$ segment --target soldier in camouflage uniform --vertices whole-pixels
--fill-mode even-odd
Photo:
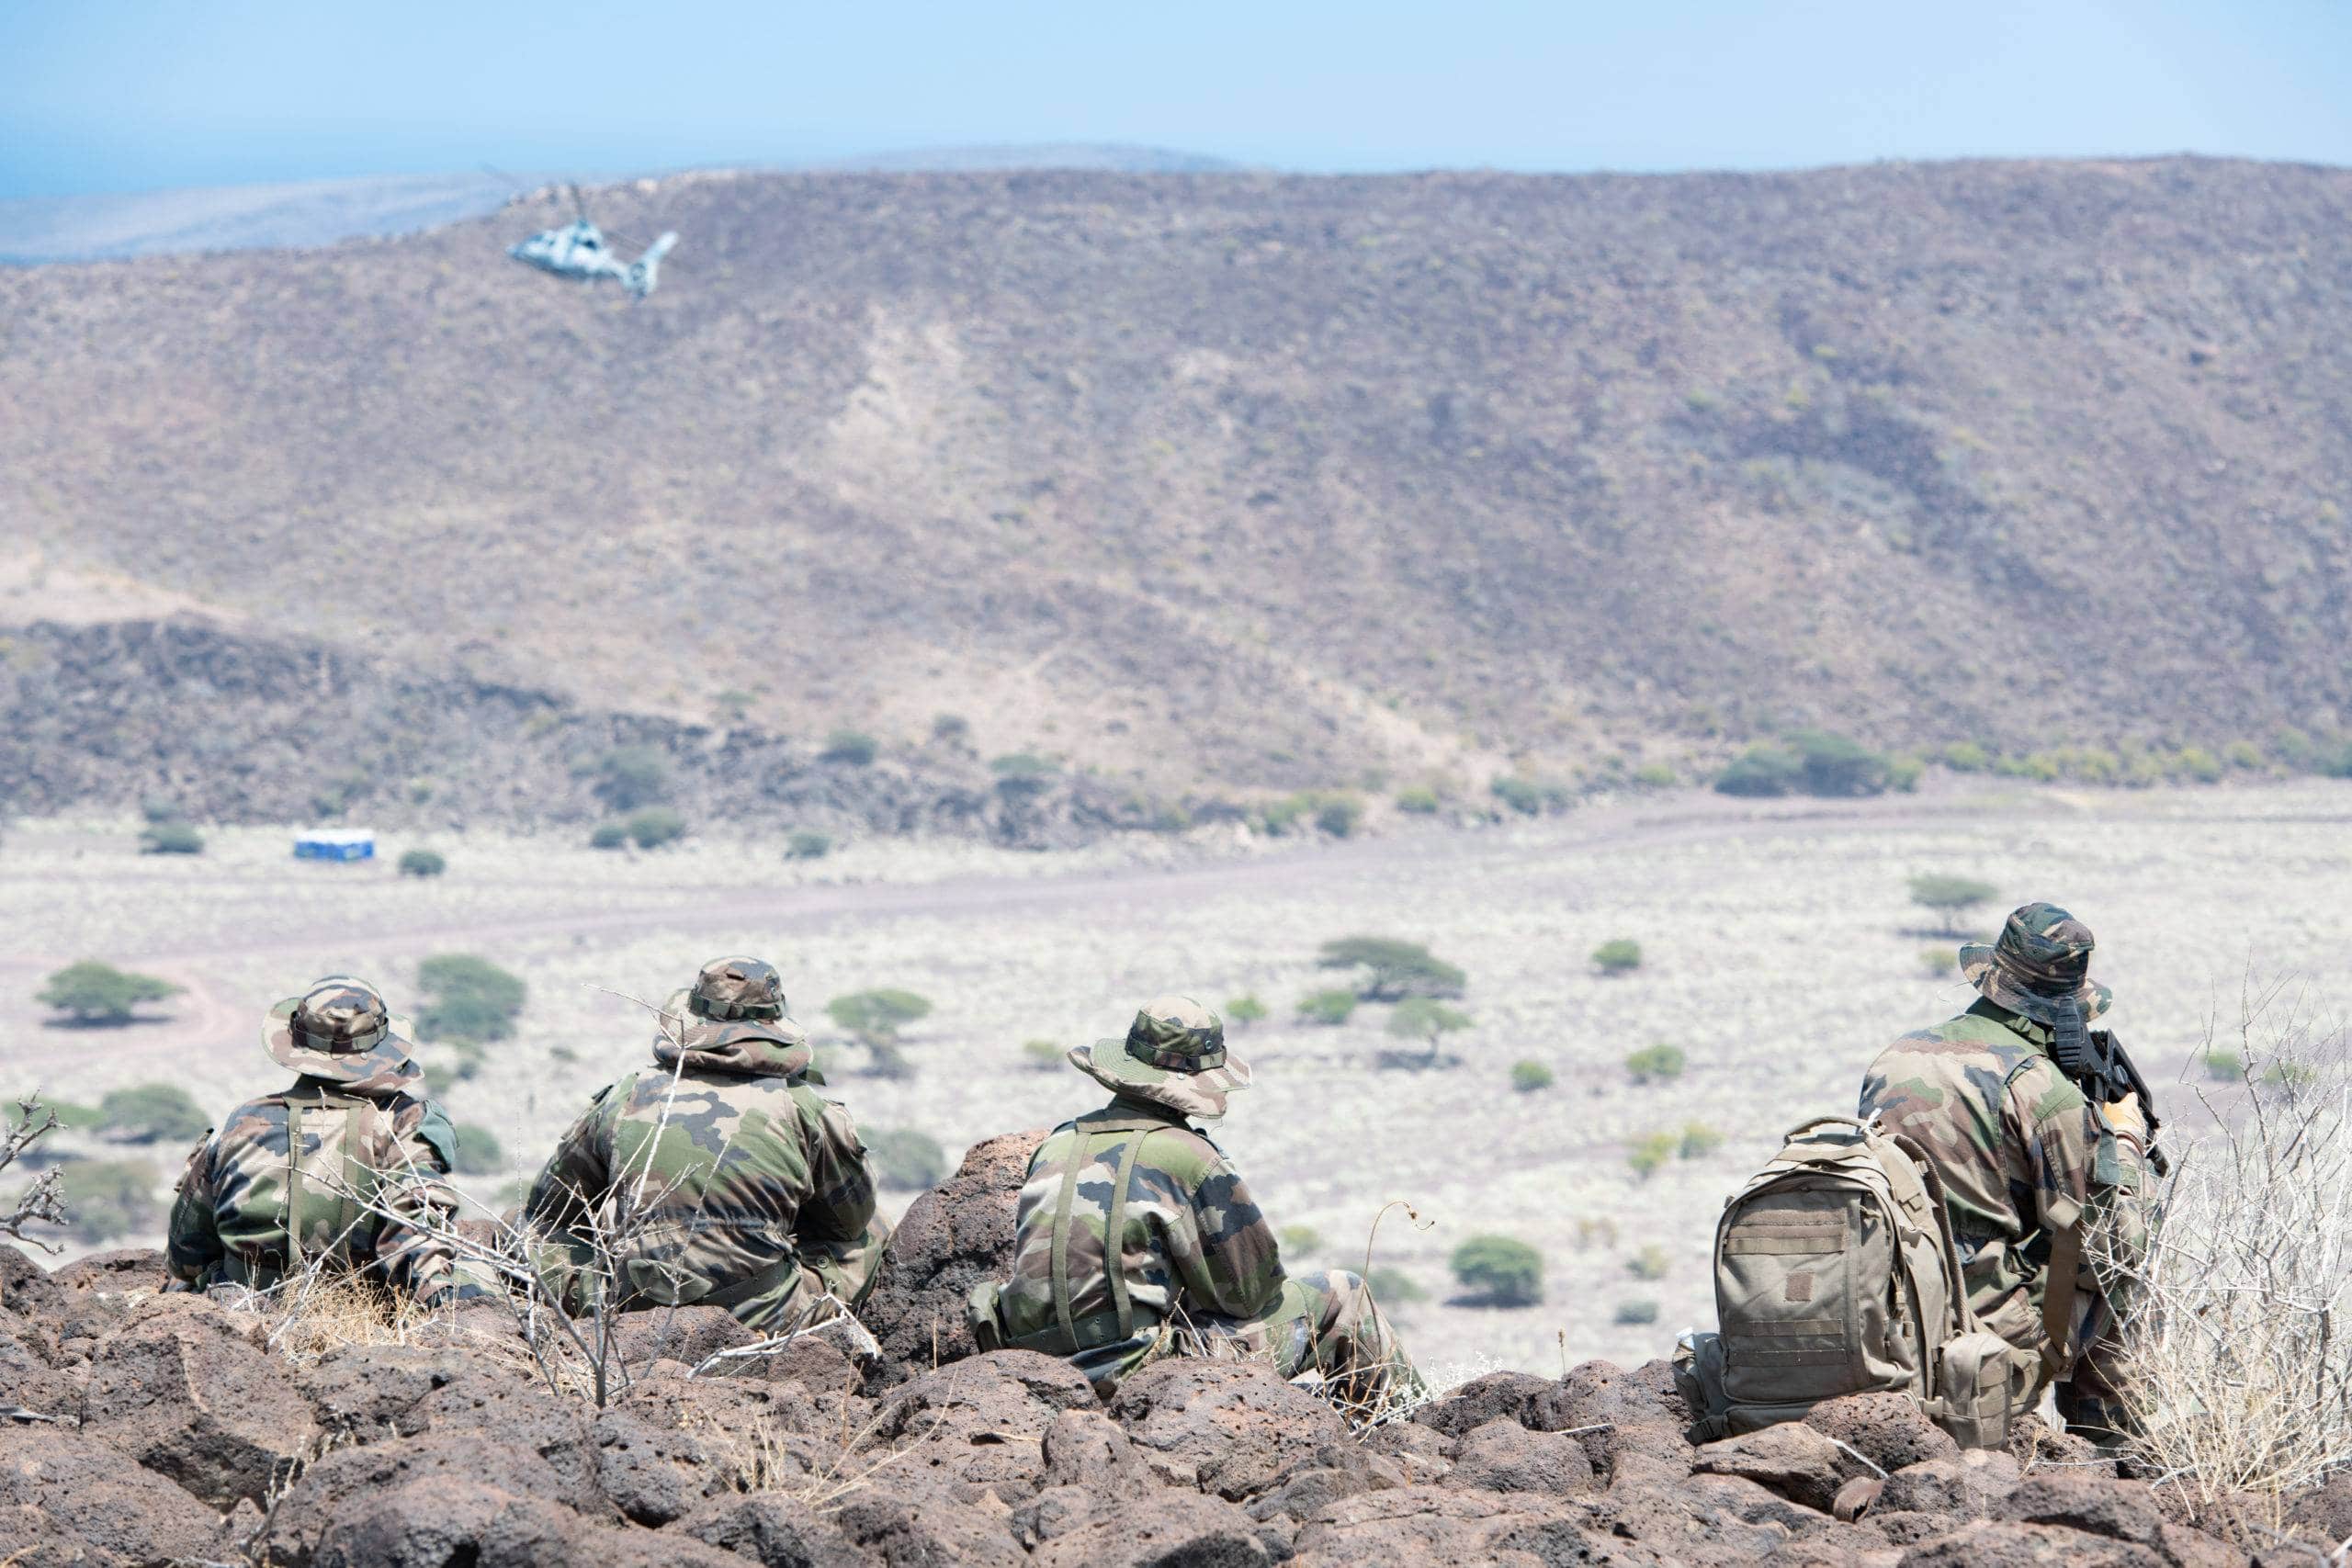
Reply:
[[[2061,1414],[2087,1427],[2120,1430],[2111,1377],[2114,1263],[2134,1259],[2144,1247],[2146,1126],[2134,1098],[2097,1107],[2052,1059],[2061,1031],[2083,1031],[2108,1010],[2111,994],[2086,977],[2095,939],[2086,926],[2059,907],[2037,902],[2011,913],[1996,943],[1962,946],[1961,966],[1981,997],[1959,1017],[1897,1040],[1871,1064],[1861,1088],[1860,1115],[1917,1142],[1940,1177],[1971,1303],[1982,1325],[2007,1340],[2037,1368],[2027,1409],[2052,1379],[2061,1379]]]
[[[457,1203],[444,1179],[455,1156],[455,1132],[442,1110],[421,1094],[423,1075],[378,990],[349,976],[330,976],[272,1009],[263,1036],[270,1055],[300,1075],[289,1089],[240,1106],[189,1157],[168,1223],[167,1262],[173,1278],[194,1290],[226,1282],[264,1290],[313,1264],[359,1272],[431,1304],[485,1293],[480,1283],[454,1264],[451,1247],[427,1232],[447,1232]]]
[[[1238,1353],[1269,1360],[1287,1378],[1313,1370],[1351,1401],[1377,1402],[1393,1387],[1418,1392],[1423,1385],[1360,1277],[1342,1270],[1301,1277],[1284,1272],[1272,1230],[1219,1147],[1187,1120],[1222,1117],[1229,1092],[1250,1083],[1248,1067],[1226,1054],[1221,1020],[1193,999],[1168,996],[1141,1009],[1126,1035],[1068,1053],[1071,1063],[1114,1093],[1109,1105],[1058,1126],[1034,1156],[1020,1196],[1012,1280],[973,1292],[968,1321],[982,1348],[1031,1348],[1068,1358],[1107,1400],[1125,1375],[1160,1355]]]
[[[822,1082],[803,1031],[788,1018],[777,970],[754,957],[714,959],[671,1005],[684,1024],[655,1039],[653,1069],[632,1072],[599,1093],[590,1110],[571,1128],[530,1190],[522,1219],[537,1273],[572,1312],[587,1310],[597,1288],[596,1232],[620,1243],[612,1304],[625,1310],[692,1303],[725,1307],[753,1330],[784,1330],[829,1295],[854,1309],[869,1291],[890,1226],[876,1213],[876,1185],[849,1111],[814,1092]]]

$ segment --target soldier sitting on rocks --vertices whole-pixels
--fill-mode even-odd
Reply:
[[[456,1264],[447,1241],[457,1204],[445,1180],[455,1155],[455,1131],[442,1110],[422,1094],[423,1076],[380,993],[361,980],[332,976],[273,1008],[264,1027],[264,1043],[273,1058],[300,1074],[292,1087],[238,1107],[189,1156],[168,1222],[167,1267],[175,1280],[197,1290],[226,1282],[263,1291],[313,1266],[370,1277],[431,1304],[488,1292]]]
[[[2063,908],[2035,902],[2012,912],[1996,943],[1962,946],[1961,967],[1981,997],[1956,1019],[1898,1039],[1871,1063],[1860,1095],[1860,1114],[1917,1142],[1940,1179],[1972,1306],[1983,1325],[2014,1346],[2021,1366],[2019,1416],[2057,1379],[2059,1406],[2071,1426],[2102,1440],[2122,1431],[2125,1415],[2113,1368],[2117,1270],[2144,1250],[2149,1125],[2135,1094],[2097,1104],[2060,1064],[2089,1055],[2087,1026],[2106,1012],[2112,995],[2087,976],[2093,933]]]
[[[974,1289],[968,1317],[981,1348],[1029,1348],[1069,1359],[1107,1400],[1123,1378],[1148,1361],[1170,1354],[1232,1355],[1269,1359],[1286,1378],[1314,1370],[1348,1402],[1368,1405],[1424,1386],[1359,1276],[1341,1270],[1298,1278],[1284,1273],[1272,1230],[1219,1147],[1187,1120],[1222,1117],[1229,1092],[1250,1084],[1248,1067],[1227,1055],[1220,1018],[1192,998],[1167,996],[1141,1009],[1125,1036],[1070,1051],[1070,1063],[1113,1092],[1109,1105],[1058,1126],[1034,1156],[1019,1199],[1012,1280]]]
[[[653,1070],[634,1071],[605,1089],[564,1137],[531,1188],[521,1220],[536,1272],[570,1312],[588,1310],[601,1277],[619,1310],[694,1303],[722,1307],[755,1331],[790,1328],[829,1296],[853,1309],[869,1290],[891,1227],[876,1213],[876,1184],[849,1111],[814,1091],[822,1082],[802,1029],[788,1019],[778,971],[754,957],[713,959],[671,1006],[688,1021],[653,1042]],[[599,1261],[599,1243],[621,1255]]]

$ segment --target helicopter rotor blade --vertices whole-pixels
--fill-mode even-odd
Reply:
[[[580,221],[586,222],[590,220],[585,204],[576,182],[570,182],[566,187],[571,194],[577,216]]]

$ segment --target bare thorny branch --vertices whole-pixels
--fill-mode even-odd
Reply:
[[[46,1252],[56,1253],[62,1249],[41,1236],[27,1235],[25,1227],[31,1224],[65,1225],[72,1218],[60,1191],[62,1171],[51,1170],[39,1177],[6,1211],[0,1211],[0,1235],[25,1242]],[[0,1122],[0,1171],[5,1171],[38,1141],[62,1125],[54,1111],[41,1105],[37,1093],[18,1100],[18,1118],[11,1122]]]

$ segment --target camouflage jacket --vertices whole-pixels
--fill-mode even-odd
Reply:
[[[446,1228],[458,1205],[446,1180],[457,1140],[441,1108],[418,1094],[422,1072],[404,1057],[397,1057],[368,1077],[336,1084],[304,1076],[287,1090],[242,1105],[190,1154],[167,1226],[167,1263],[173,1277],[198,1289],[226,1281],[264,1289],[318,1258],[366,1273],[424,1300],[447,1288],[469,1294],[480,1289],[469,1273],[457,1269],[449,1245],[425,1234],[426,1228]]]
[[[624,1238],[612,1287],[623,1306],[701,1303],[726,1307],[753,1327],[779,1326],[827,1292],[852,1304],[867,1283],[888,1229],[876,1221],[876,1188],[852,1118],[844,1107],[819,1097],[808,1080],[809,1052],[790,1023],[738,1021],[690,1029],[684,1044],[658,1040],[655,1068],[629,1074],[604,1090],[565,1135],[530,1190],[523,1219],[538,1274],[571,1310],[585,1309],[596,1290],[594,1230]]]
[[[2100,1212],[2106,1190],[2121,1181],[2115,1136],[2081,1091],[2049,1057],[2050,1030],[1981,999],[1958,1018],[1899,1039],[1872,1062],[1861,1089],[1859,1113],[1914,1140],[1925,1150],[1942,1181],[1972,1305],[1984,1326],[2023,1349],[2038,1349],[2046,1342],[2040,1319],[2053,1218]]]
[[[1148,1358],[1170,1321],[1212,1326],[1260,1315],[1279,1302],[1285,1278],[1274,1235],[1242,1180],[1215,1144],[1172,1110],[1122,1095],[1106,1107],[1056,1128],[1033,1158],[1019,1198],[1012,1275],[997,1300],[1006,1340],[1067,1355],[1098,1384],[1114,1382]],[[1070,1217],[1057,1260],[1056,1223],[1068,1189]],[[1069,1322],[1064,1325],[1055,1283],[1057,1266],[1065,1272]],[[1117,1209],[1116,1259],[1105,1244]],[[1116,1191],[1120,1169],[1128,1171],[1124,1197]]]

